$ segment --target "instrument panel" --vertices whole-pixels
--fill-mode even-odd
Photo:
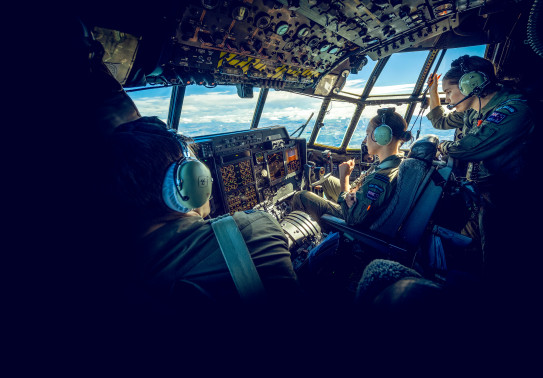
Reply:
[[[232,214],[237,211],[243,211],[252,209],[259,204],[273,207],[291,196],[295,191],[300,189],[303,167],[307,160],[306,140],[302,138],[290,138],[284,126],[210,135],[194,138],[197,146],[197,152],[199,159],[209,166],[213,176],[214,184],[210,205],[212,217],[228,213]]]

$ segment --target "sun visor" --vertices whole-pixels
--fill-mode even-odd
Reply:
[[[104,53],[103,62],[117,81],[123,85],[126,84],[128,78],[134,64],[139,44],[141,38],[130,34],[100,27],[94,27],[93,34],[96,40],[101,43],[104,48]]]
[[[324,76],[323,76],[317,85],[314,93],[317,95],[321,95],[325,96],[329,95],[331,91],[334,87],[338,79],[338,75],[332,74],[328,74]]]

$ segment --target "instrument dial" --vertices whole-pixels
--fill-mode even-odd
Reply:
[[[243,6],[238,6],[237,8],[236,6],[232,12],[232,16],[235,20],[239,21],[243,21],[247,18],[249,11],[247,7]]]
[[[281,36],[285,35],[288,31],[290,26],[289,25],[289,24],[285,22],[281,22],[277,25],[276,32],[277,34]]]
[[[307,25],[304,25],[300,26],[297,32],[297,36],[300,38],[302,38],[308,35],[310,31],[310,29]]]

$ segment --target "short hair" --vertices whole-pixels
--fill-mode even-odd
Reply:
[[[142,117],[136,120],[117,126],[110,136],[108,152],[110,163],[110,194],[117,211],[123,212],[125,218],[132,222],[145,223],[151,221],[158,216],[171,212],[162,200],[162,188],[164,177],[169,166],[182,156],[182,149],[174,133],[168,131],[166,124],[155,117]]]
[[[499,84],[495,72],[494,64],[490,61],[481,57],[464,55],[454,60],[451,64],[451,69],[443,76],[443,81],[447,80],[454,85],[458,85],[461,77],[466,73],[472,71],[478,71],[485,74],[490,82],[481,93],[483,97],[497,90]]]
[[[392,130],[393,136],[400,140],[405,141],[409,141],[412,137],[412,133],[407,130],[408,125],[402,116],[398,113],[393,110],[396,108],[390,108],[385,114],[385,122]],[[381,124],[382,120],[382,115],[377,115],[370,120],[371,125],[376,127]]]

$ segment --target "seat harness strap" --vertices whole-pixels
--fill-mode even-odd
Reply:
[[[229,270],[242,301],[251,303],[262,302],[265,296],[265,290],[259,275],[252,260],[244,239],[235,221],[231,215],[214,220],[211,224],[227,266]]]

